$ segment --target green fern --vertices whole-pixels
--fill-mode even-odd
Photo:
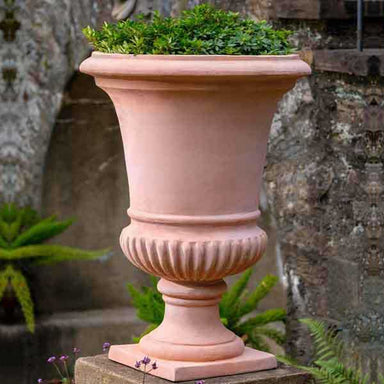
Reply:
[[[27,325],[28,330],[32,333],[34,333],[35,328],[34,307],[31,296],[27,281],[21,272],[14,269],[12,266],[8,265],[5,271],[6,276],[7,276],[12,287],[21,306],[22,311]]]
[[[89,251],[75,248],[52,244],[40,244],[54,237],[65,231],[72,224],[73,220],[58,221],[55,216],[41,218],[36,211],[28,207],[19,208],[14,204],[4,204],[0,209],[0,301],[7,287],[11,287],[21,307],[28,329],[33,333],[35,326],[33,304],[29,287],[26,279],[22,271],[32,265],[52,264],[72,260],[84,260],[97,258],[106,254],[108,250]]]
[[[316,381],[322,384],[368,384],[368,376],[362,374],[361,370],[348,367],[344,362],[345,358],[344,351],[345,347],[338,333],[332,328],[328,328],[323,322],[312,319],[302,319],[301,322],[307,326],[314,341],[315,353],[315,357],[313,362],[313,366],[308,367],[298,364],[292,359],[285,357],[279,357],[280,361],[286,364],[295,366],[312,374]]]
[[[12,248],[20,247],[24,245],[39,244],[48,239],[52,238],[65,231],[73,222],[73,220],[59,221],[55,221],[55,217],[53,216],[40,221],[19,235],[17,237],[11,244]]]
[[[48,264],[53,264],[65,261],[74,260],[79,260],[94,259],[104,255],[109,251],[107,249],[96,251],[88,251],[76,248],[57,245],[31,245],[9,250],[0,248],[0,259],[11,261],[12,260],[17,260],[28,259],[37,265]]]
[[[220,306],[220,316],[222,323],[245,341],[247,345],[260,350],[269,351],[269,346],[267,340],[272,340],[279,345],[285,344],[285,333],[269,326],[270,323],[285,321],[286,313],[283,309],[272,309],[257,314],[252,317],[244,319],[244,316],[252,314],[257,308],[259,303],[271,290],[278,281],[277,277],[270,275],[265,276],[253,291],[249,293],[246,289],[252,275],[252,270],[250,269],[243,273],[240,277],[228,290],[223,296]],[[143,287],[139,291],[131,284],[127,285],[133,304],[137,311],[137,317],[150,324],[140,337],[134,340],[137,341],[159,325],[163,319],[165,306],[161,294],[156,290],[157,278],[152,278],[152,283],[150,287]]]
[[[317,360],[323,361],[327,361],[329,359],[342,359],[344,354],[344,347],[342,342],[337,334],[334,329],[327,329],[324,323],[313,319],[302,319],[299,321],[307,326],[314,340],[314,344],[316,349],[316,356]]]
[[[142,287],[141,292],[135,289],[133,285],[128,283],[127,288],[132,299],[132,303],[137,310],[137,317],[145,322],[149,323],[151,325],[148,327],[154,326],[158,326],[162,321],[164,315],[165,305],[162,299],[161,294],[157,291],[156,287],[157,283],[157,279],[151,276],[151,287]]]

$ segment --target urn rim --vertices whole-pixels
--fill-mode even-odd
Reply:
[[[232,78],[236,79],[285,78],[296,79],[311,74],[311,67],[300,58],[299,54],[279,55],[158,55],[145,54],[139,55],[108,53],[93,51],[91,56],[82,62],[80,66],[80,71],[95,77],[110,78],[160,78],[165,77],[170,78],[204,78],[225,79]]]

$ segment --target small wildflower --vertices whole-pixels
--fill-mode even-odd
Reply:
[[[199,380],[194,383],[196,384],[203,384],[206,382],[203,380]]]
[[[151,361],[151,359],[147,356],[145,356],[141,362],[145,365],[148,365]]]
[[[110,348],[111,344],[109,342],[105,342],[103,345],[102,350],[103,348],[103,352],[105,352]]]
[[[158,368],[156,360],[152,365],[152,369],[155,370]]]
[[[80,353],[80,349],[76,347],[73,348],[73,353],[75,354]]]
[[[43,383],[43,379],[41,378],[40,377],[37,381],[38,384],[42,384]]]
[[[54,363],[56,361],[56,357],[54,356],[52,356],[48,358],[47,361],[49,363]]]
[[[59,357],[60,361],[64,362],[64,361],[68,360],[69,356],[67,355],[63,355]]]
[[[136,361],[135,366],[135,368],[140,368],[141,366],[141,361]]]

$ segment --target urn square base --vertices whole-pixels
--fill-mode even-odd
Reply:
[[[176,361],[153,359],[157,361],[158,369],[151,371],[151,375],[159,377],[175,382],[202,379],[212,377],[232,375],[251,372],[273,369],[277,367],[277,359],[271,354],[246,347],[242,355],[234,358],[224,360],[207,362],[196,362]],[[110,348],[108,357],[111,360],[130,367],[134,367],[135,362],[143,358],[143,354],[140,350],[138,344],[130,345],[115,345]]]

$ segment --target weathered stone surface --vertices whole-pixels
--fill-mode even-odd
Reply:
[[[64,96],[62,107],[55,124],[47,157],[44,176],[43,203],[45,214],[57,214],[61,217],[75,217],[76,223],[58,239],[59,243],[90,249],[111,248],[111,252],[105,259],[85,262],[74,262],[34,269],[34,288],[36,292],[37,307],[40,312],[51,312],[123,306],[129,304],[129,297],[124,285],[128,281],[139,284],[144,282],[144,275],[128,262],[121,251],[118,240],[121,229],[128,224],[127,209],[129,205],[129,192],[120,132],[114,108],[107,95],[96,87],[92,78],[84,75],[76,75],[71,81]],[[69,275],[72,284],[66,284]]]
[[[371,298],[378,296],[381,285],[378,281],[383,281],[382,267],[383,263],[382,252],[384,244],[381,236],[383,209],[380,198],[384,183],[381,144],[383,118],[379,106],[383,104],[382,80],[377,77],[357,78],[328,73],[320,73],[298,83],[294,90],[283,99],[273,125],[266,174],[267,193],[278,227],[288,286],[289,319],[288,324],[288,353],[307,361],[310,357],[309,338],[297,319],[304,317],[317,317],[338,325],[354,357],[375,382],[383,364],[382,351],[384,311]]]
[[[10,0],[3,3],[1,8],[0,35],[0,52],[2,76],[0,82],[0,120],[1,124],[0,133],[0,201],[11,201],[40,207],[41,197],[41,184],[45,157],[53,124],[61,103],[63,89],[74,70],[90,49],[81,34],[81,28],[89,24],[96,24],[110,18],[112,0],[81,0],[77,1],[67,0],[58,2],[45,0]]]
[[[84,358],[79,359],[76,365],[76,371],[75,376],[76,384],[134,384],[141,383],[143,379],[143,374],[137,370],[127,367],[111,361],[104,355]],[[214,383],[223,384],[303,384],[308,383],[310,379],[310,375],[291,367],[282,366],[281,368],[266,371],[207,379],[205,381],[206,384]],[[169,381],[149,375],[146,378],[146,383],[151,384],[164,384],[169,383]],[[143,356],[138,356],[139,360]],[[194,383],[192,382],[183,382],[186,383]]]
[[[278,18],[297,19],[319,19],[320,15],[320,11],[321,1],[319,0],[280,0],[275,2],[276,15]]]
[[[80,356],[101,353],[103,343],[107,341],[117,344],[132,342],[132,336],[137,336],[143,331],[144,325],[138,321],[132,309],[117,309],[111,310],[62,313],[38,319],[35,335],[30,334],[22,324],[9,326],[0,325],[0,384],[29,384],[36,383],[38,378],[50,379],[57,378],[57,374],[52,366],[46,362],[47,358],[53,355],[67,354],[72,356],[72,351],[75,346],[81,349]]]
[[[356,17],[357,9],[357,1],[333,0],[279,0],[275,2],[276,16],[280,18],[295,19],[305,19],[309,20],[314,19],[353,19]],[[384,15],[384,9],[381,2],[373,1],[366,1],[364,5],[364,15],[370,17],[376,17]]]
[[[353,49],[329,50],[323,49],[325,50],[314,50],[314,63],[315,69],[322,71],[328,71],[342,73],[359,76],[384,76],[384,50],[376,49],[367,49],[362,52]]]

